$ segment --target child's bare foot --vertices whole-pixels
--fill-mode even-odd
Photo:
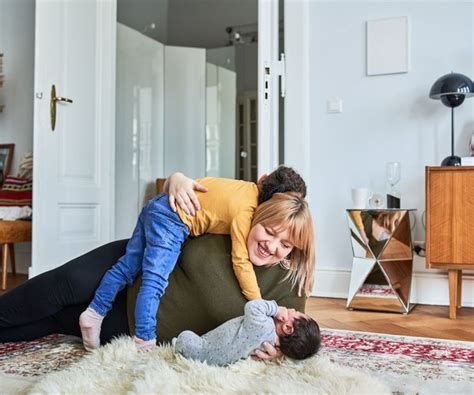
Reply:
[[[155,349],[156,347],[156,339],[147,340],[143,340],[134,336],[133,339],[138,351],[143,352],[151,351]]]
[[[87,308],[80,316],[79,321],[83,342],[84,347],[87,351],[91,351],[100,347],[100,335],[102,322],[104,317],[100,315],[90,308]]]

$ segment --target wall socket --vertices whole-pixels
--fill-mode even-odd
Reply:
[[[328,99],[327,102],[327,113],[342,113],[343,109],[343,103],[342,99],[338,98],[334,98],[332,99]]]

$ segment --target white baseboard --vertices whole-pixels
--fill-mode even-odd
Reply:
[[[449,305],[449,293],[447,273],[442,273],[436,272],[432,273],[428,272],[420,272],[414,271],[410,301],[414,303],[433,305]],[[313,296],[341,298],[347,298],[351,273],[349,270],[316,270],[316,278]],[[462,296],[462,306],[467,307],[474,307],[474,275],[463,273]]]

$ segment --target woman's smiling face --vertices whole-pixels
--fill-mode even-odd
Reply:
[[[277,229],[259,224],[255,224],[251,229],[247,239],[247,248],[250,261],[256,266],[272,265],[279,262],[284,258],[292,251],[294,246],[289,239],[289,229]]]

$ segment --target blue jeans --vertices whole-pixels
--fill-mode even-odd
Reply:
[[[141,212],[135,229],[132,236],[127,245],[126,252],[111,269],[106,272],[89,307],[104,317],[111,308],[116,295],[127,285],[131,285],[138,275],[142,272],[142,283],[138,295],[135,308],[136,336],[144,340],[150,340],[156,338],[156,314],[158,310],[160,300],[168,284],[168,278],[178,259],[182,245],[189,234],[189,228],[183,223],[178,215],[170,208],[167,194],[162,193],[148,202]]]

